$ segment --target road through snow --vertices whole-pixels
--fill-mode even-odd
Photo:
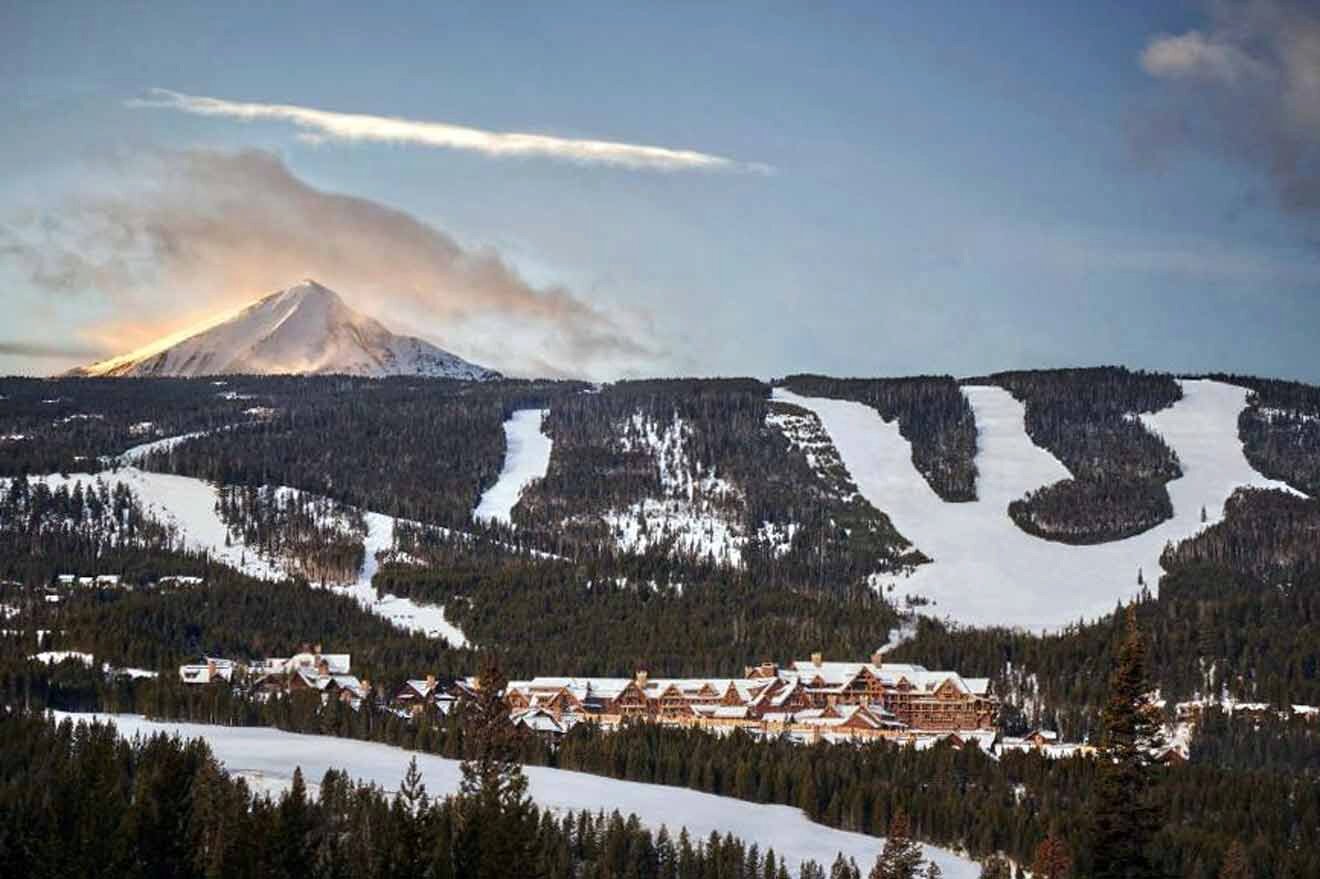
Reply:
[[[1140,418],[1178,453],[1185,476],[1168,484],[1175,517],[1131,539],[1093,546],[1072,546],[1036,538],[1020,530],[1007,515],[1007,505],[1027,491],[1070,477],[1069,471],[1047,451],[1035,445],[1024,431],[1024,406],[999,387],[969,386],[963,389],[974,411],[978,430],[978,500],[966,504],[941,501],[912,464],[910,444],[899,434],[897,421],[886,423],[874,409],[857,402],[800,396],[776,387],[773,398],[816,412],[864,497],[890,516],[896,528],[933,560],[906,577],[883,577],[879,582],[897,595],[918,594],[935,602],[926,612],[965,623],[1022,626],[1040,631],[1103,615],[1138,592],[1137,571],[1153,591],[1157,586],[1160,556],[1167,543],[1182,540],[1222,518],[1223,504],[1237,486],[1291,489],[1252,470],[1243,454],[1236,423],[1248,395],[1244,388],[1212,381],[1182,381],[1184,398],[1169,408]]]

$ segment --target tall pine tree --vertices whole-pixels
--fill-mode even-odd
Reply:
[[[1154,770],[1154,755],[1161,744],[1159,715],[1148,700],[1144,642],[1132,608],[1128,609],[1126,634],[1118,652],[1110,679],[1108,697],[1103,714],[1103,735],[1098,761],[1094,814],[1090,837],[1091,875],[1098,879],[1145,879],[1159,875],[1148,856],[1150,842],[1159,828],[1159,815],[1150,795],[1151,777]]]
[[[471,743],[470,753],[460,766],[462,776],[458,801],[458,837],[454,853],[458,875],[482,879],[501,879],[508,876],[533,875],[532,853],[537,831],[536,812],[527,793],[528,782],[518,762],[519,735],[511,720],[502,695],[507,682],[495,658],[485,657],[476,691],[460,704],[467,741]]]

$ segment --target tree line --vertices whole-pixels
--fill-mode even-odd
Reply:
[[[1004,388],[1025,405],[1025,430],[1034,443],[1056,455],[1073,477],[1034,491],[1010,505],[1009,515],[1020,527],[1038,537],[1074,544],[1110,542],[1141,533],[1174,515],[1165,484],[1182,473],[1176,454],[1159,436],[1149,430],[1133,415],[1167,408],[1182,398],[1181,388],[1172,376],[1117,367],[1001,372],[967,382],[988,382]]]

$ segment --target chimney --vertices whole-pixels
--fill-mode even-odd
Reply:
[[[871,663],[876,666],[882,665],[883,660],[883,650],[876,650],[871,657]]]
[[[647,685],[649,677],[648,672],[644,670],[638,670],[635,676],[636,683],[639,688],[644,690]]]
[[[434,690],[436,685],[436,675],[428,673],[426,677],[426,686],[428,693]]]
[[[319,642],[315,644],[315,653],[319,656],[322,652],[322,644]]]
[[[813,652],[811,655],[811,662],[816,667],[820,667],[823,662],[823,654],[820,652]]]
[[[473,690],[481,690],[481,680],[479,676],[473,676],[471,679],[471,686]]]
[[[214,660],[208,657],[207,662],[207,667],[208,677],[214,677],[216,673],[216,665]]]

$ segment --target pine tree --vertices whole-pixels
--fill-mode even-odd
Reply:
[[[1219,879],[1251,879],[1252,874],[1249,866],[1245,848],[1240,841],[1234,841],[1226,853],[1218,875]]]
[[[922,856],[920,845],[911,839],[909,822],[905,813],[900,810],[893,817],[884,847],[871,871],[868,875],[868,879],[916,879],[924,860]]]
[[[1031,869],[1033,879],[1067,879],[1071,874],[1071,858],[1064,842],[1055,835],[1051,834],[1036,847]]]
[[[1109,694],[1103,714],[1103,737],[1098,759],[1094,813],[1090,836],[1092,875],[1098,879],[1142,879],[1158,875],[1146,854],[1159,825],[1158,813],[1151,802],[1150,785],[1153,762],[1152,756],[1160,742],[1158,717],[1146,697],[1145,645],[1135,620],[1135,608],[1128,608],[1127,631],[1117,655],[1109,684]]]
[[[459,838],[455,853],[457,874],[478,879],[499,879],[506,876],[525,874],[531,861],[531,845],[535,837],[535,810],[527,793],[527,779],[518,763],[518,732],[512,723],[503,696],[506,681],[495,658],[487,657],[483,662],[479,684],[474,695],[464,699],[460,706],[471,751],[460,767],[462,777],[458,801]]]

